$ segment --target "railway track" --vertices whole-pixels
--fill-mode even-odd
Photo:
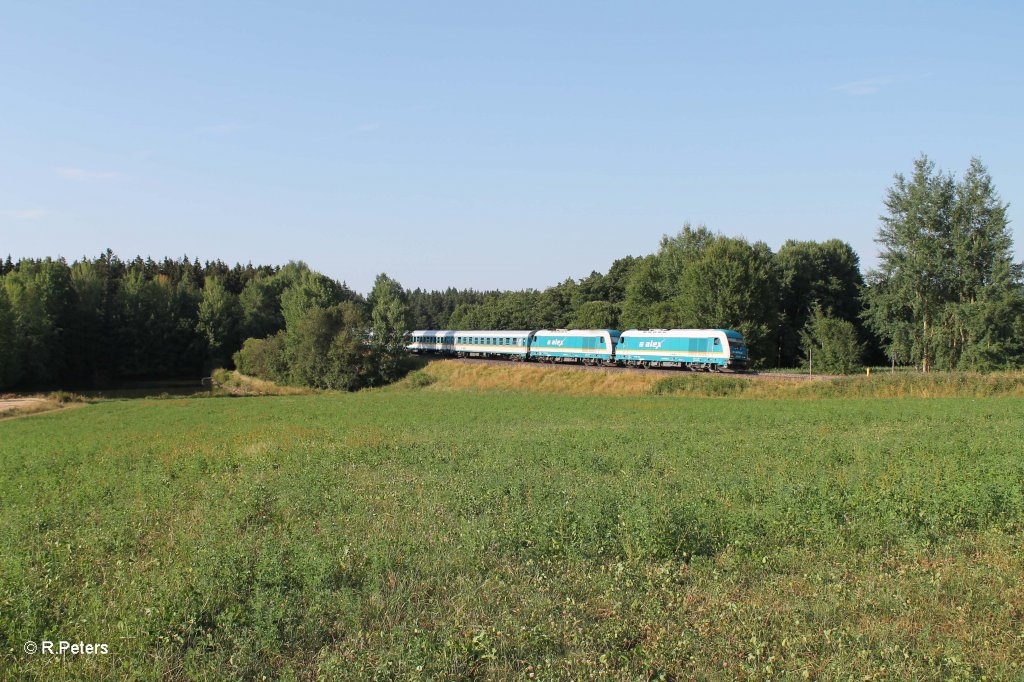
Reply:
[[[707,376],[715,376],[744,378],[754,380],[781,380],[810,381],[836,378],[833,375],[814,375],[779,372],[760,372],[756,371],[740,372],[731,371],[709,372],[699,372],[683,369],[625,367],[600,365],[596,366],[571,363],[558,363],[526,362],[506,360],[466,358],[439,358],[447,361],[464,364],[496,366],[502,367],[525,366],[547,367],[580,371],[627,372],[638,372],[668,376],[676,376],[692,374]]]

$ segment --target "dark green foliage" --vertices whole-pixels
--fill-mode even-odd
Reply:
[[[246,340],[239,351],[234,354],[233,359],[234,365],[241,373],[284,384],[288,382],[288,361],[285,348],[284,331],[280,331],[275,334],[263,339],[251,338]]]
[[[368,301],[371,312],[371,332],[370,346],[380,383],[392,383],[404,373],[404,362],[408,354],[406,347],[409,328],[409,315],[405,292],[396,281],[381,273],[376,279]]]
[[[556,299],[562,298],[557,294],[546,295],[534,290],[489,294],[481,304],[461,304],[454,312],[450,320],[451,328],[462,329],[535,329],[564,327],[567,323],[563,311],[557,307]]]
[[[813,371],[826,374],[849,374],[859,369],[864,350],[863,344],[859,342],[857,331],[853,323],[847,320],[827,315],[820,306],[816,306],[808,317],[801,335],[801,344],[804,354],[805,365],[810,366]]]
[[[588,301],[579,307],[574,317],[569,323],[569,327],[581,329],[613,329],[618,327],[618,309],[616,305],[608,301],[601,301]]]
[[[290,264],[289,270],[283,270],[281,276],[286,277],[286,285],[280,296],[281,312],[286,328],[293,326],[305,315],[308,310],[315,307],[328,308],[344,301],[355,300],[355,295],[344,285],[318,272],[312,271],[304,263]]]
[[[859,258],[850,245],[839,240],[834,239],[822,242],[788,240],[774,256],[774,265],[779,281],[779,297],[780,319],[778,345],[778,364],[782,366],[795,366],[801,359],[800,334],[807,324],[815,305],[820,306],[824,314],[853,323],[862,336],[860,314],[862,310],[861,294],[864,282],[860,270]]]
[[[197,330],[204,336],[208,349],[209,365],[210,369],[224,367],[230,362],[232,352],[239,346],[243,313],[238,296],[226,289],[219,276],[209,276],[206,280],[198,310]]]
[[[119,357],[116,365],[119,375],[126,378],[165,377],[183,373],[194,376],[201,372],[205,363],[206,343],[198,330],[198,307],[203,293],[188,275],[175,284],[169,277],[161,276],[147,280],[141,270],[133,269],[123,279],[117,295]]]
[[[263,338],[284,328],[284,320],[281,310],[280,296],[287,283],[287,279],[279,274],[275,276],[262,276],[251,279],[238,297],[242,312],[242,338]]]
[[[15,316],[10,304],[5,288],[0,285],[0,391],[10,388],[16,383],[18,366],[18,348],[16,342],[16,335]]]
[[[130,379],[197,377],[209,363],[211,332],[219,361],[226,361],[241,342],[234,319],[241,321],[243,313],[232,300],[254,280],[276,280],[276,267],[246,265],[229,267],[218,260],[201,265],[197,259],[161,260],[136,258],[127,264],[109,250],[94,259],[83,258],[69,266],[63,259],[24,260],[4,264],[0,286],[13,319],[0,334],[0,386],[7,388],[72,387],[104,386]],[[217,287],[207,295],[210,316],[199,330],[199,311],[207,278]],[[280,319],[279,302],[275,296],[271,303]],[[260,327],[261,332],[273,327],[273,321]]]
[[[405,294],[400,285],[383,274],[378,277],[366,307],[371,310],[368,317],[364,305],[345,286],[309,270],[299,263],[280,273],[290,280],[280,296],[285,329],[274,336],[262,340],[249,338],[235,358],[238,368],[245,374],[294,385],[325,389],[356,390],[367,386],[393,382],[405,372],[405,340],[408,329],[408,310],[405,304]]]
[[[73,303],[70,271],[65,261],[48,259],[34,261],[20,261],[17,268],[3,277],[3,283],[15,322],[15,381],[52,385],[61,377],[66,365],[64,352],[66,348],[65,330]]]
[[[288,373],[289,383],[323,389],[355,390],[371,384],[379,372],[375,359],[365,339],[368,322],[360,307],[352,302],[344,302],[328,308],[313,306],[287,330],[288,350]]]
[[[1024,308],[1021,266],[1013,261],[1012,241],[1006,211],[984,166],[975,158],[961,181],[935,170],[934,164],[924,156],[917,160],[910,180],[899,174],[887,196],[878,241],[882,248],[879,268],[868,275],[866,322],[885,340],[888,354],[900,363],[913,363],[921,369],[985,369],[1019,365],[1024,359],[1024,351],[1018,327]]]
[[[465,304],[470,305],[482,303],[488,294],[498,292],[479,292],[472,290],[457,290],[453,288],[449,288],[443,291],[424,291],[418,288],[407,293],[410,318],[410,328],[415,329],[446,329],[455,327],[450,321],[455,310],[461,305]]]

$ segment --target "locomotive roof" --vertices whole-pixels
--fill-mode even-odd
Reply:
[[[532,334],[533,330],[414,330],[410,332],[413,335],[442,335],[446,334],[459,335],[495,335]]]
[[[711,336],[720,334],[724,334],[733,338],[743,338],[740,334],[731,330],[721,329],[651,329],[647,330],[629,329],[622,334],[637,337],[684,337]]]
[[[550,335],[554,334],[565,335],[587,335],[607,333],[613,336],[621,334],[618,330],[614,329],[541,329],[536,332],[536,334],[543,334]]]

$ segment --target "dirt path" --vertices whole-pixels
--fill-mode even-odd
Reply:
[[[27,407],[35,404],[51,402],[44,398],[16,398],[12,399],[0,399],[0,411],[22,407]]]
[[[53,411],[72,406],[72,404],[63,404],[53,399],[25,397],[27,398],[0,398],[0,420],[4,420],[16,418]]]

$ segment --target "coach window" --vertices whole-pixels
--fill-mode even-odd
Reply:
[[[720,340],[719,338],[715,338],[714,341],[714,345],[716,346],[720,345]]]

